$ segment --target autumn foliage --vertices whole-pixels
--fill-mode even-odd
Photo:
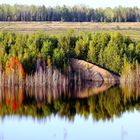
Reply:
[[[13,57],[11,57],[6,63],[6,74],[8,75],[13,74],[17,74],[18,75],[20,79],[25,79],[25,73],[23,67],[21,63],[17,58]]]

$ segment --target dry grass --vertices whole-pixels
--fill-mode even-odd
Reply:
[[[134,39],[138,40],[140,37],[140,24],[139,22],[123,23],[101,23],[83,22],[46,22],[0,22],[0,31],[7,31],[18,32],[27,33],[25,32],[31,33],[37,31],[45,31],[49,34],[52,33],[56,34],[57,33],[63,33],[67,31],[69,29],[74,29],[76,33],[77,32],[85,31],[96,32],[102,32],[100,31],[109,32],[113,32],[115,31],[120,32],[126,35],[128,35]]]

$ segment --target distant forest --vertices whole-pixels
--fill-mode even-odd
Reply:
[[[65,6],[65,5],[61,7],[59,6],[53,7],[37,6],[33,5],[29,6],[25,5],[13,5],[13,6],[5,4],[1,4],[0,7],[0,21],[51,21],[78,22],[140,22],[140,9],[136,7],[131,8],[129,7],[121,7],[121,6],[113,8],[99,8],[95,9],[84,6],[79,6],[81,5],[71,7]]]

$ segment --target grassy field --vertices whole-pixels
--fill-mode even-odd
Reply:
[[[74,29],[76,33],[77,32],[85,31],[96,32],[102,32],[100,31],[109,32],[120,32],[133,38],[133,39],[140,40],[140,23],[136,22],[136,23],[99,23],[85,22],[81,23],[65,22],[0,22],[0,31],[7,31],[16,32],[20,32],[27,33],[25,32],[31,33],[37,31],[45,31],[49,34],[52,33],[54,34],[59,33],[63,33],[67,31],[69,29]]]

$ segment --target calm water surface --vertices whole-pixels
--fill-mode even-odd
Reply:
[[[0,140],[23,140],[27,139],[38,140],[54,140],[52,139],[61,140],[94,140],[103,140],[101,139],[110,140],[139,140],[140,138],[139,128],[140,124],[140,106],[139,89],[135,88],[115,86],[111,87],[110,85],[104,85],[96,84],[98,85],[93,85],[74,87],[72,89],[66,88],[59,88],[59,87],[50,89],[36,88],[32,89],[28,88],[24,89],[13,88],[9,89],[5,88],[1,88],[0,93]]]

